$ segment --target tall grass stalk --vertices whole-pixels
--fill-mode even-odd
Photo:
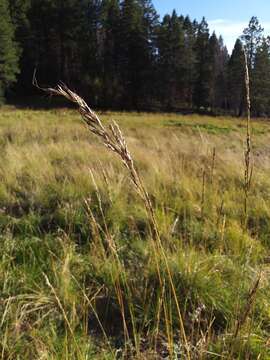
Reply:
[[[66,323],[69,331],[72,337],[77,350],[79,355],[82,360],[83,357],[80,348],[78,344],[73,330],[65,310],[57,293],[55,289],[51,283],[50,283],[49,279],[45,273],[43,273],[46,283],[51,290],[60,309],[62,313]]]
[[[261,274],[259,274],[259,275],[249,292],[246,303],[244,307],[239,315],[236,325],[234,334],[234,338],[237,338],[239,332],[245,323],[251,311],[255,301],[257,292],[258,291],[261,279]]]
[[[251,157],[252,153],[251,129],[251,110],[250,87],[250,80],[248,64],[247,55],[245,50],[243,48],[245,63],[245,78],[246,100],[247,109],[246,128],[246,138],[245,161],[245,167],[244,190],[245,194],[244,203],[244,210],[245,222],[245,226],[247,226],[248,216],[248,202],[251,183],[253,171],[253,166]]]
[[[153,252],[160,284],[161,288],[162,288],[164,284],[159,261],[160,255],[164,261],[167,274],[178,314],[180,328],[180,332],[185,348],[187,358],[190,359],[190,352],[183,321],[178,298],[172,276],[168,261],[161,239],[151,200],[137,169],[124,137],[118,124],[115,121],[106,128],[98,116],[79,95],[72,91],[64,84],[59,85],[55,88],[40,88],[34,75],[33,83],[35,86],[51,95],[61,96],[76,104],[84,122],[90,132],[99,137],[107,148],[119,156],[123,164],[128,170],[129,176],[138,194],[142,199],[148,215],[153,242]],[[117,288],[117,293],[119,296],[119,304],[121,308],[121,313],[123,308],[122,303],[122,297],[120,288],[118,283]],[[123,319],[125,330],[126,328],[125,317],[123,312]],[[164,308],[164,313],[166,319],[167,317],[165,307]]]

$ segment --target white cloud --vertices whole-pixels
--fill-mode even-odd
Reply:
[[[246,28],[249,20],[245,21],[235,21],[227,19],[215,19],[208,22],[211,33],[213,31],[215,31],[218,37],[221,34],[227,47],[229,52],[231,52],[234,46],[236,40],[242,33],[244,28]],[[270,22],[262,22],[261,24],[265,31],[265,35],[266,35],[270,34]]]

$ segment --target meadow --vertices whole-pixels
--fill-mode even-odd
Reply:
[[[270,359],[270,123],[266,120],[252,120],[252,151],[253,173],[247,204],[247,217],[244,210],[245,196],[245,166],[244,157],[246,126],[244,119],[213,117],[195,115],[105,112],[98,114],[106,125],[113,119],[119,124],[151,201],[160,237],[160,246],[155,246],[152,227],[144,204],[130,180],[128,171],[115,154],[111,152],[86,128],[76,110],[68,109],[46,110],[25,110],[3,106],[0,116],[0,359],[163,359]]]

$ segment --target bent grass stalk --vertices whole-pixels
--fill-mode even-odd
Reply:
[[[190,359],[190,352],[182,317],[180,307],[167,258],[161,240],[151,200],[137,169],[124,137],[117,123],[115,121],[106,128],[98,116],[79,95],[72,91],[64,84],[59,85],[55,88],[43,88],[38,85],[34,72],[33,81],[33,85],[39,89],[51,95],[61,96],[65,98],[78,106],[78,109],[89,131],[101,139],[106,148],[110,150],[120,157],[121,161],[127,169],[131,180],[137,193],[143,201],[146,211],[148,215],[153,242],[154,257],[157,269],[160,284],[162,289],[164,282],[161,275],[160,266],[158,258],[158,254],[160,253],[164,261],[166,270],[176,306],[179,320],[180,331],[185,347],[187,358]],[[109,244],[113,251],[114,249],[114,244]]]
[[[261,272],[250,290],[248,296],[247,295],[247,300],[244,308],[242,312],[240,313],[237,321],[235,330],[234,335],[234,339],[238,337],[239,332],[245,323],[252,309],[254,303],[256,299],[256,295],[261,281]]]
[[[79,346],[77,342],[76,337],[67,316],[66,312],[56,291],[52,284],[50,283],[49,279],[45,273],[43,273],[43,275],[45,279],[47,285],[51,290],[54,296],[58,306],[61,311],[68,328],[71,335],[74,341],[74,343],[79,354],[81,358],[83,358],[80,347]]]

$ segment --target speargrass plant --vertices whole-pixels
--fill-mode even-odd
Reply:
[[[159,252],[164,261],[166,270],[177,310],[179,321],[181,337],[185,346],[185,352],[189,360],[190,358],[190,352],[178,298],[172,276],[167,257],[163,246],[161,240],[151,200],[137,169],[134,164],[134,161],[131,154],[128,149],[126,141],[117,123],[110,124],[108,130],[103,124],[96,113],[93,111],[81,97],[72,91],[64,84],[59,85],[55,88],[40,88],[37,83],[37,82],[34,76],[34,85],[45,91],[51,95],[56,95],[64,97],[77,105],[82,118],[90,132],[99,137],[107,148],[119,156],[128,171],[131,180],[137,192],[142,199],[149,218],[151,230],[152,238],[154,241],[153,246],[154,256],[156,263],[156,267],[161,288],[165,286],[159,263]],[[170,344],[170,350],[171,354],[173,350],[172,337],[170,338],[169,321],[166,306],[164,303],[164,315],[167,325],[167,332]],[[119,304],[122,310],[125,333],[128,334],[123,307],[122,298],[120,295]],[[117,290],[118,295],[122,293]],[[117,288],[120,284],[116,284]],[[113,248],[110,241],[110,246]],[[128,335],[125,339],[128,340]]]

